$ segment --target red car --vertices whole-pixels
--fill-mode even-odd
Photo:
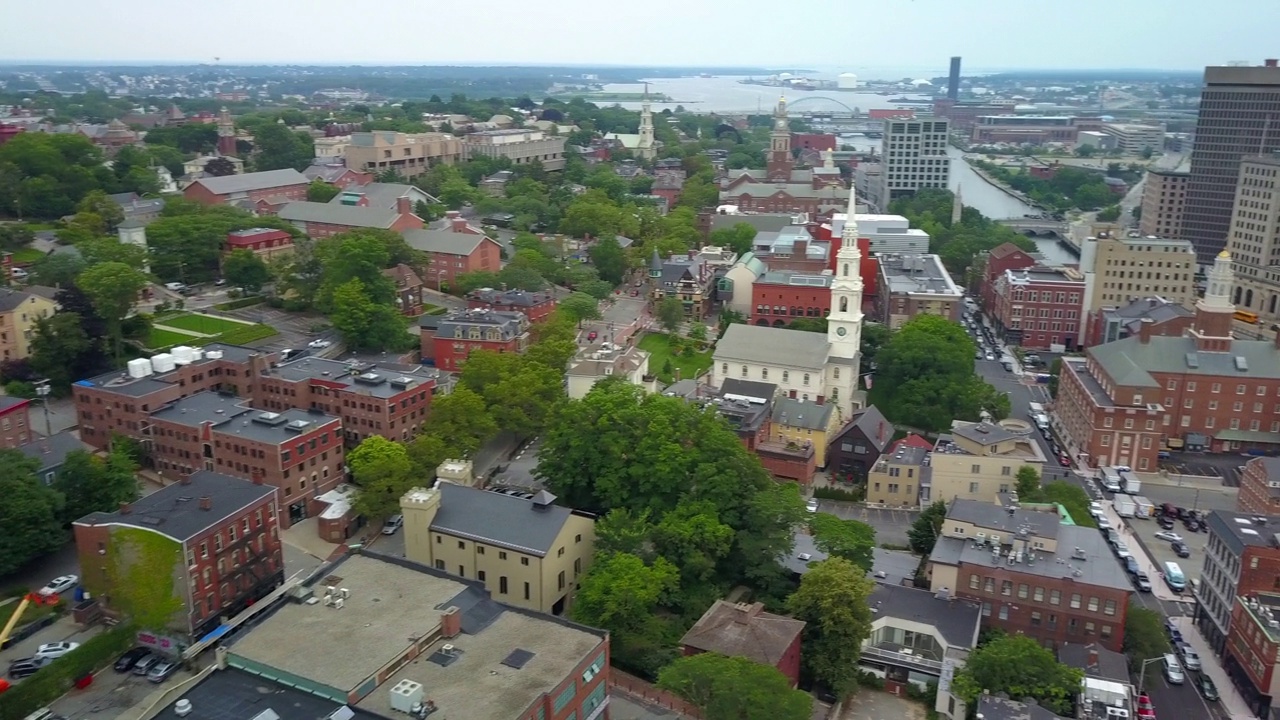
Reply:
[[[588,334],[588,341],[595,341],[598,335],[596,331],[590,331]]]
[[[1060,465],[1064,467],[1070,467],[1071,463],[1069,457],[1065,454],[1060,454],[1059,459]]]
[[[1153,720],[1156,716],[1153,704],[1148,695],[1144,693],[1138,697],[1138,706],[1137,715],[1141,718],[1150,718]]]

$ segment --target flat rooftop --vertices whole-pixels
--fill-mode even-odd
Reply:
[[[507,720],[518,716],[544,694],[551,694],[590,654],[602,651],[603,637],[559,619],[508,608],[493,623],[476,635],[465,634],[447,641],[461,652],[445,667],[434,660],[443,642],[438,644],[389,678],[385,684],[356,704],[358,708],[389,717],[398,716],[390,708],[389,689],[404,679],[421,683],[443,717],[473,720]],[[532,655],[519,669],[503,663],[518,649]]]
[[[181,697],[191,702],[192,709],[186,720],[248,720],[268,710],[275,713],[279,720],[319,720],[327,717],[336,710],[344,706],[316,695],[273,682],[268,679],[229,667],[213,673],[198,684],[182,693]],[[354,708],[351,720],[386,720],[372,713]]]
[[[360,362],[353,362],[307,357],[290,362],[281,364],[271,369],[268,376],[280,378],[290,382],[305,382],[316,380],[346,385],[345,391],[386,399],[414,389],[435,379],[425,374],[416,374],[406,371],[403,366],[397,365],[384,366]]]
[[[369,556],[356,554],[331,568],[330,578],[323,578],[315,585],[321,595],[326,584],[349,589],[350,594],[341,610],[319,603],[312,605],[287,603],[231,644],[230,653],[349,693],[414,644],[413,638],[433,633],[441,622],[438,606],[448,607],[449,601],[470,588],[461,581],[410,569]],[[343,652],[317,652],[317,647],[341,648]]]
[[[335,421],[336,417],[319,412],[303,410],[294,408],[277,412],[255,411],[235,418],[230,422],[217,428],[219,432],[243,437],[258,442],[279,445],[289,442],[308,432]]]
[[[207,391],[181,398],[163,408],[157,410],[150,416],[155,420],[192,427],[199,427],[206,423],[221,424],[252,411],[247,400],[237,396],[225,395],[211,391]]]
[[[881,273],[891,293],[900,294],[908,294],[945,295],[959,300],[964,294],[955,284],[943,266],[937,255],[927,254],[923,255],[880,255]]]
[[[1008,571],[1043,577],[1069,579],[1078,583],[1125,590],[1132,590],[1128,576],[1104,538],[1096,529],[1062,524],[1058,529],[1058,553],[1038,551],[1025,554],[1022,562],[1010,565],[1007,555],[995,555],[989,546],[978,546],[973,539],[943,537],[939,539],[929,561],[952,565],[964,564],[985,567],[999,567]]]

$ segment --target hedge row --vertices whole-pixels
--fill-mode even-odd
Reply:
[[[814,498],[857,502],[862,501],[864,497],[863,493],[859,492],[830,487],[815,487],[813,493]]]
[[[136,639],[136,628],[126,625],[122,625],[88,639],[77,648],[56,660],[0,695],[0,720],[22,720],[31,713],[46,706],[72,689],[77,679],[90,675],[113,663],[119,655],[134,646]]]
[[[239,309],[256,305],[263,303],[266,299],[262,296],[249,296],[214,305],[216,309],[226,311]]]

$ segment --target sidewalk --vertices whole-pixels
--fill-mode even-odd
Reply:
[[[1255,716],[1241,697],[1210,646],[1203,638],[1190,617],[1170,618],[1178,628],[1187,644],[1191,646],[1200,657],[1202,668],[1201,673],[1211,677],[1221,696],[1219,703],[1225,710],[1232,720],[1254,720]]]
[[[1178,595],[1171,590],[1163,580],[1163,572],[1152,559],[1145,546],[1124,520],[1117,515],[1111,502],[1104,499],[1097,501],[1102,505],[1105,515],[1112,527],[1116,529],[1131,554],[1136,560],[1141,570],[1147,574],[1152,586],[1152,595],[1160,600],[1170,602],[1191,602],[1190,598]]]

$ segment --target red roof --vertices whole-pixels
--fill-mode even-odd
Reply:
[[[995,258],[1003,258],[1017,252],[1025,252],[1012,243],[1004,243],[989,251],[989,256]]]
[[[932,450],[934,446],[929,441],[922,437],[914,434],[911,434],[906,437],[899,440],[892,445],[886,454],[891,455],[901,447],[915,447],[927,450]]]

